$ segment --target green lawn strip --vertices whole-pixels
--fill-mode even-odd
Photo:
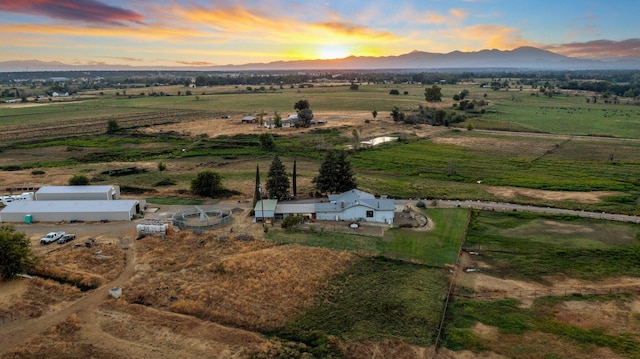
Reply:
[[[427,345],[431,344],[438,326],[448,285],[446,271],[378,257],[357,259],[343,275],[336,279],[330,290],[319,300],[317,305],[295,319],[274,334],[285,339],[306,342],[310,346],[309,338],[336,336],[346,341],[397,339],[416,345]]]

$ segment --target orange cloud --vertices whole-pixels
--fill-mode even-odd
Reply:
[[[375,31],[369,28],[343,22],[327,22],[323,23],[318,23],[311,25],[317,29],[325,30],[335,35],[348,37],[363,38],[382,40],[395,38],[395,36],[389,32],[383,31]]]
[[[523,46],[537,46],[537,45],[523,38],[517,29],[500,25],[475,25],[455,30],[453,33],[444,36],[457,39],[461,43],[470,44],[472,49],[493,49],[508,50]],[[467,48],[462,50],[469,50]]]
[[[465,10],[461,9],[450,9],[449,12],[450,15],[455,18],[460,19],[464,19],[467,17],[467,13]]]

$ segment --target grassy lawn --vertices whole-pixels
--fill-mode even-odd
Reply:
[[[435,223],[435,228],[431,231],[423,232],[406,229],[390,229],[385,235],[385,239],[381,242],[382,252],[391,255],[407,255],[414,258],[418,258],[422,263],[430,265],[442,266],[446,263],[452,264],[455,263],[458,252],[466,227],[466,222],[469,211],[462,209],[430,209],[423,212]]]
[[[488,274],[495,273],[501,277],[544,282],[546,276],[565,275],[569,277],[590,280],[595,280],[619,275],[623,273],[630,276],[640,275],[640,269],[637,265],[637,259],[640,252],[640,229],[634,224],[611,222],[573,217],[564,217],[516,213],[477,212],[471,222],[465,246],[482,251],[483,260],[492,267]]]
[[[316,357],[325,357],[330,351],[326,345],[328,335],[336,336],[346,341],[397,339],[416,345],[428,345],[432,343],[443,308],[443,300],[446,295],[448,284],[446,271],[382,258],[363,258],[357,260],[346,273],[335,280],[330,290],[324,294],[318,305],[295,319],[274,334],[286,339],[305,343]]]
[[[386,231],[384,237],[379,237],[343,234],[329,231],[298,231],[288,232],[280,230],[273,230],[268,233],[268,239],[282,243],[296,243],[302,245],[320,247],[341,250],[357,251],[369,254],[416,261],[420,263],[432,266],[443,266],[447,263],[455,263],[456,258],[465,229],[468,211],[463,209],[429,209],[427,214],[435,223],[435,229],[431,231],[414,231],[407,229],[391,229]]]

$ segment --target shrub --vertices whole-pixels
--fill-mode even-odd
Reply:
[[[75,175],[69,179],[69,185],[73,186],[88,185],[90,182],[89,178],[87,176],[81,175]]]
[[[302,223],[303,217],[299,216],[288,216],[283,221],[282,220],[281,227],[286,230],[291,230],[295,228],[298,224]]]
[[[213,171],[205,171],[198,173],[196,178],[192,180],[191,185],[191,191],[198,195],[208,197],[215,197],[223,193],[225,190],[222,186],[222,177],[217,173]]]

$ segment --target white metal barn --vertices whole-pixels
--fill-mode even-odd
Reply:
[[[145,205],[144,201],[132,200],[58,200],[45,201],[39,200],[37,201],[18,201],[10,203],[0,212],[0,222],[25,222],[26,216],[30,215],[31,220],[35,222],[59,222],[63,221],[67,222],[78,221],[100,221],[104,220],[113,221],[130,221],[137,213],[141,213]]]
[[[389,199],[377,199],[374,195],[355,189],[336,195],[329,195],[329,202],[323,203],[317,203],[315,207],[316,217],[318,220],[341,221],[362,221],[392,224],[394,219],[395,205],[393,200]]]
[[[42,186],[35,194],[35,201],[41,201],[75,200],[120,200],[120,187],[116,185],[97,185],[95,186]]]

